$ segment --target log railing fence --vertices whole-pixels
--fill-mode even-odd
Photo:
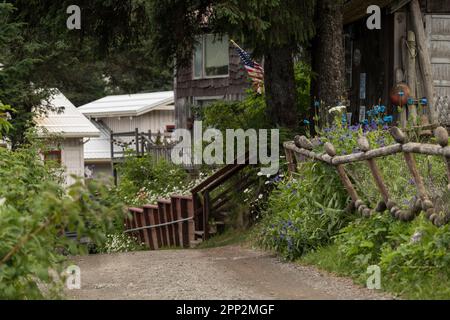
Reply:
[[[450,191],[450,147],[448,143],[449,136],[447,130],[442,127],[436,128],[434,132],[437,144],[407,142],[407,135],[399,128],[393,127],[390,132],[397,144],[395,144],[371,150],[367,137],[361,136],[358,140],[360,152],[349,155],[337,155],[335,148],[331,143],[325,143],[325,153],[317,153],[313,151],[314,147],[313,143],[304,136],[296,136],[294,141],[284,142],[284,147],[291,174],[297,169],[297,162],[307,159],[324,162],[329,165],[335,166],[340,178],[352,201],[352,206],[361,214],[366,217],[389,209],[392,216],[403,221],[412,221],[420,212],[425,211],[426,216],[433,224],[440,226],[448,222],[448,218],[437,213],[427,191],[422,177],[417,167],[414,154],[432,155],[442,157],[447,169],[448,187]],[[383,177],[374,159],[402,153],[417,190],[418,199],[409,210],[402,210],[391,198]],[[382,199],[374,210],[369,208],[358,195],[356,190],[344,167],[346,163],[366,161]]]

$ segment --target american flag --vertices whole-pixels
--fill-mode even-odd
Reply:
[[[231,42],[235,47],[246,69],[249,76],[253,83],[253,86],[257,92],[261,93],[264,85],[264,71],[263,67],[252,59],[250,54],[237,45],[232,39]]]

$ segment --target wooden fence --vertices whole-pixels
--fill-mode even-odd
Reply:
[[[284,143],[285,151],[291,173],[296,170],[298,161],[309,159],[320,161],[335,167],[343,184],[352,200],[352,204],[362,215],[367,217],[377,212],[382,212],[389,210],[392,216],[403,221],[411,221],[423,210],[432,223],[438,226],[448,223],[449,217],[439,215],[435,210],[420,173],[417,167],[414,154],[441,156],[447,167],[448,188],[450,191],[450,148],[448,144],[449,135],[445,128],[439,126],[435,131],[435,136],[438,144],[428,144],[408,142],[406,134],[396,127],[392,127],[390,132],[397,144],[371,150],[367,138],[362,136],[357,140],[361,152],[348,155],[338,156],[334,146],[329,143],[325,143],[325,153],[319,154],[313,151],[315,145],[304,136],[297,136],[294,141]],[[418,199],[409,210],[402,210],[391,198],[381,173],[374,159],[402,153],[410,173],[417,189]],[[375,210],[370,209],[360,198],[351,180],[347,174],[344,165],[348,163],[366,161],[382,199]]]
[[[135,131],[127,132],[111,132],[110,137],[111,158],[116,162],[120,162],[125,156],[127,152],[131,152],[136,156],[143,156],[147,154],[150,154],[156,162],[163,160],[168,162],[172,162],[172,152],[176,150],[183,156],[183,166],[187,169],[192,169],[193,165],[190,164],[192,159],[192,152],[191,148],[184,148],[177,147],[178,141],[174,141],[172,138],[172,134],[167,132],[166,133],[147,131],[149,132],[140,132],[137,128]]]
[[[221,209],[232,200],[231,193],[240,192],[251,185],[256,183],[255,175],[248,174],[236,181],[230,180],[251,163],[248,153],[244,158],[232,164],[227,165],[218,170],[204,181],[200,183],[191,190],[191,196],[172,196],[170,200],[162,199],[155,205],[147,205],[140,208],[129,208],[129,216],[125,219],[126,233],[134,235],[140,243],[144,243],[146,247],[152,250],[168,247],[182,247],[186,248],[208,239],[211,233],[216,233],[211,228],[211,218],[215,219],[214,223],[216,228],[218,224],[224,224],[219,213]],[[215,194],[211,194],[221,186],[224,187]]]
[[[126,229],[125,233],[131,234],[137,238],[139,242],[144,244],[148,249],[155,250],[162,248],[177,247],[188,248],[195,239],[194,230],[194,214],[192,197],[188,196],[177,196],[173,195],[170,200],[159,200],[157,205],[147,205],[141,208],[129,208],[129,216],[125,219]]]

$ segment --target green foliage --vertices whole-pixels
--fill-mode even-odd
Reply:
[[[129,205],[141,205],[155,202],[160,198],[168,197],[172,194],[183,194],[193,186],[193,181],[190,181],[189,177],[185,170],[181,167],[168,162],[164,160],[155,161],[150,154],[143,157],[137,157],[130,155],[126,157],[124,162],[118,166],[119,183],[118,186],[118,194],[125,203]]]
[[[444,299],[448,300],[450,297],[450,287],[449,289],[450,275],[449,269],[450,261],[450,227],[447,225],[441,228],[437,228],[426,221],[421,221],[408,228],[409,233],[399,235],[406,240],[397,245],[385,246],[381,254],[380,265],[385,276],[384,281],[388,289],[401,295],[405,295],[410,298]]]
[[[47,62],[39,66],[37,81],[41,87],[57,87],[76,105],[86,103],[108,94],[132,93],[168,89],[172,87],[172,73],[168,65],[159,63],[153,52],[149,39],[152,23],[149,16],[149,1],[134,0],[130,1],[113,0],[105,1],[80,1],[76,4],[82,9],[82,27],[80,31],[67,29],[65,9],[74,3],[67,0],[56,2],[15,0],[17,11],[13,18],[18,23],[26,22],[24,33],[27,41],[40,42],[42,55],[47,57]]]
[[[305,63],[301,61],[295,63],[295,81],[297,90],[298,106],[298,112],[300,116],[299,122],[302,123],[304,120],[309,118],[309,110],[311,102],[310,94],[311,76],[311,67]]]
[[[122,204],[116,200],[114,193],[109,187],[95,181],[79,181],[66,190],[61,187],[54,169],[43,163],[40,157],[40,151],[45,150],[45,146],[32,144],[12,152],[0,147],[0,299],[39,299],[60,296],[62,285],[61,273],[66,254],[79,254],[87,251],[87,247],[64,236],[65,231],[77,232],[78,238],[88,238],[93,244],[100,244],[105,241],[105,234],[114,229],[114,223],[123,218],[124,213]]]
[[[172,88],[173,75],[168,64],[161,64],[152,49],[148,37],[150,33],[149,6],[148,2],[139,0],[127,1],[82,1],[76,4],[82,8],[82,30],[69,30],[66,26],[67,15],[64,10],[73,3],[69,1],[52,2],[48,1],[30,1],[20,0],[0,3],[0,87],[0,100],[17,110],[12,119],[13,128],[8,133],[14,147],[24,142],[23,133],[33,125],[34,109],[40,109],[43,100],[49,97],[51,88],[57,88],[62,92],[77,106],[97,99],[108,94],[137,93],[135,92],[168,90]]]
[[[417,219],[413,222],[406,224],[393,219],[388,214],[374,216],[368,219],[357,219],[342,230],[340,234],[336,236],[334,245],[322,248],[317,251],[306,256],[302,260],[308,263],[316,264],[328,270],[344,275],[350,275],[360,284],[365,285],[368,276],[366,272],[368,266],[377,265],[381,267],[382,289],[386,290],[410,299],[448,299],[450,295],[448,287],[450,276],[448,269],[450,254],[449,246],[450,242],[448,225],[441,228],[437,228],[424,218]]]
[[[365,285],[368,277],[367,267],[371,265],[380,265],[382,274],[382,288],[407,298],[429,298],[446,299],[450,298],[448,265],[450,261],[449,225],[439,228],[432,225],[422,214],[412,222],[406,223],[393,218],[388,212],[354,220],[347,224],[348,215],[336,215],[335,230],[327,234],[318,232],[317,222],[323,221],[326,226],[333,226],[327,215],[316,215],[317,209],[332,199],[332,194],[341,188],[341,181],[332,179],[335,169],[323,164],[307,164],[301,163],[298,169],[302,176],[299,183],[295,180],[284,183],[270,196],[268,214],[263,220],[262,229],[262,244],[277,251],[291,259],[302,255],[302,261],[318,265],[328,270],[352,277],[360,284]],[[331,142],[341,155],[359,151],[356,140],[361,135],[368,137],[372,148],[391,144],[392,140],[386,129],[376,125],[348,128],[342,125],[340,115],[336,124],[332,128],[325,130],[319,138],[316,151],[322,152],[324,142]],[[410,209],[417,198],[417,189],[402,154],[377,159],[378,166],[383,176],[391,197],[403,209]],[[436,211],[443,215],[450,215],[450,193],[447,187],[446,165],[441,157],[415,155],[416,162]],[[362,200],[373,209],[381,198],[368,166],[363,163],[346,164],[346,170]],[[327,167],[331,173],[317,171],[312,174],[307,166]],[[298,196],[289,194],[285,186],[289,183],[290,187],[297,184]],[[330,206],[334,209],[343,208],[345,200],[338,206]],[[313,198],[308,192],[313,191]]]
[[[2,138],[5,134],[9,132],[9,131],[12,127],[11,123],[8,120],[8,113],[16,111],[7,105],[3,105],[1,101],[0,102],[0,138]]]
[[[294,259],[307,252],[330,242],[331,238],[353,217],[344,211],[348,198],[340,183],[339,179],[335,171],[331,168],[319,163],[303,163],[300,168],[301,175],[292,180],[287,180],[279,184],[278,188],[270,195],[268,202],[268,208],[258,228],[258,236],[260,244],[267,248],[273,249],[281,253],[285,258]]]
[[[266,106],[264,96],[255,93],[251,90],[247,90],[247,97],[242,101],[229,102],[225,101],[220,101],[207,106],[198,111],[201,119],[203,119],[205,127],[212,127],[220,130],[224,133],[226,129],[257,129],[269,128],[269,122],[266,115]]]
[[[224,133],[226,129],[265,129],[273,127],[269,118],[268,120],[266,101],[264,95],[256,94],[253,89],[248,89],[246,98],[242,101],[236,101],[232,102],[226,101],[219,101],[205,107],[193,108],[196,118],[203,120],[205,127],[212,127],[220,130]],[[302,62],[295,63],[295,71],[296,87],[298,95],[298,99],[297,112],[301,115],[297,122],[301,123],[307,117],[310,101],[309,93],[310,89],[310,67],[306,64]],[[278,128],[280,131],[280,141],[282,142],[289,139],[294,133],[284,128]]]
[[[343,255],[353,266],[352,273],[357,274],[363,274],[369,265],[377,264],[379,260],[382,246],[385,245],[390,230],[393,225],[401,223],[388,215],[379,215],[372,217],[369,219],[358,219],[341,230],[339,235],[336,238],[336,243],[338,246],[339,253]]]
[[[155,23],[153,33],[154,48],[158,51],[161,58],[170,61],[176,58],[178,63],[185,64],[191,62],[191,54],[197,35],[204,33],[204,21],[207,16],[209,33],[228,34],[231,38],[241,39],[258,54],[262,55],[269,49],[275,47],[291,46],[297,48],[311,38],[314,33],[314,1],[276,0],[260,0],[242,1],[234,0],[220,1],[182,0],[172,1],[152,1],[152,19]]]
[[[32,119],[32,108],[39,105],[43,99],[45,99],[48,93],[46,90],[37,91],[33,84],[36,68],[38,64],[43,62],[43,56],[38,52],[41,47],[37,42],[26,41],[22,35],[23,25],[19,23],[11,21],[11,17],[15,14],[14,7],[8,3],[0,3],[0,79],[0,100],[4,103],[11,106],[16,110],[11,121],[12,127],[8,133],[14,146],[22,142],[25,129],[29,126]]]

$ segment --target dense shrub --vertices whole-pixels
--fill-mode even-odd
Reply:
[[[294,179],[287,179],[279,184],[268,199],[268,207],[258,228],[257,234],[259,243],[265,247],[279,251],[285,257],[291,259],[296,258],[307,252],[330,242],[332,236],[336,234],[353,216],[345,211],[348,198],[335,171],[331,168],[319,163],[309,163],[301,164],[300,174]]]
[[[218,129],[222,131],[229,129],[264,129],[273,128],[273,125],[267,113],[265,96],[256,93],[251,89],[246,92],[246,98],[242,101],[219,101],[205,107],[194,107],[194,112],[196,118],[204,121],[204,126]],[[306,129],[303,122],[309,112],[310,102],[310,78],[311,71],[309,66],[299,61],[295,66],[295,76],[297,92],[297,111],[299,116],[298,123],[298,129]],[[278,128],[281,134],[280,141],[284,141],[294,134],[299,132],[292,132],[283,128]]]
[[[54,169],[42,161],[40,155],[45,149],[44,145],[30,144],[14,152],[0,147],[0,298],[9,299],[35,299],[53,297],[61,294],[62,280],[59,276],[63,268],[66,254],[79,254],[87,251],[87,247],[65,237],[64,231],[77,232],[79,238],[85,237],[95,244],[100,244],[105,241],[105,234],[112,230],[116,221],[123,218],[123,206],[116,199],[112,190],[108,187],[93,181],[84,182],[79,181],[65,191],[59,183],[59,178]]]
[[[450,234],[448,225],[440,228],[434,226],[422,216],[411,223],[405,223],[395,220],[386,214],[374,216],[368,219],[358,219],[347,226],[335,239],[336,249],[335,264],[340,266],[340,272],[352,276],[361,284],[365,284],[367,277],[366,268],[371,265],[380,265],[382,274],[382,288],[409,298],[450,298],[450,290],[448,286],[450,275],[448,268],[450,261]],[[333,266],[328,266],[332,271],[336,271]]]
[[[142,157],[136,157],[132,155],[127,156],[122,164],[117,168],[119,177],[118,190],[119,197],[128,205],[135,205],[137,206],[145,204],[154,203],[161,198],[166,198],[173,194],[183,195],[187,193],[198,183],[205,178],[206,174],[200,174],[200,177],[196,180],[191,179],[186,171],[182,167],[164,160],[156,161],[149,154]]]

